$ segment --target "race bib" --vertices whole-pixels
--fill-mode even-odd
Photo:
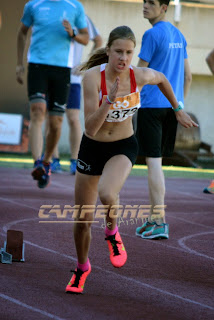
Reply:
[[[110,122],[121,122],[125,120],[129,117],[134,115],[134,114],[140,107],[140,96],[139,92],[135,92],[123,97],[117,97],[114,103],[110,105],[110,108],[107,116],[105,120],[105,121]],[[105,100],[107,96],[105,96],[107,95],[103,96],[103,101]]]

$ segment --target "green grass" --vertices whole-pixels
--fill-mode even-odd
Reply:
[[[200,171],[196,171],[199,169],[180,167],[172,167],[174,166],[169,167],[165,167],[163,166],[164,175],[166,178],[170,177],[177,178],[196,179],[205,179],[212,180],[214,177],[214,171],[212,168],[211,170],[207,169],[200,169]],[[132,170],[131,175],[136,176],[143,176],[143,177],[148,175],[148,171],[145,166],[140,166],[143,168],[135,168],[135,166]]]
[[[163,166],[164,173],[166,178],[171,177],[198,179],[205,179],[212,180],[214,177],[214,169],[205,169],[191,168],[181,167],[167,166]],[[15,168],[33,168],[33,162],[32,158],[30,154],[16,154],[0,153],[0,167]],[[146,165],[135,165],[131,172],[131,176],[141,176],[145,177],[148,173]],[[70,163],[69,159],[69,155],[61,155],[60,161],[63,171],[69,171],[69,167]]]

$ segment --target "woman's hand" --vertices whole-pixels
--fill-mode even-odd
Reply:
[[[118,90],[119,89],[120,81],[119,77],[117,77],[114,83],[111,88],[108,96],[111,102],[112,100],[113,102],[115,101]]]

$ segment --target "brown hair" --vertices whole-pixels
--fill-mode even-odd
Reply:
[[[119,26],[112,30],[109,36],[108,41],[106,47],[106,48],[102,48],[97,49],[94,53],[89,59],[89,60],[82,65],[80,70],[86,70],[98,65],[109,62],[108,61],[108,57],[106,53],[106,49],[107,47],[110,48],[113,42],[118,39],[129,39],[134,42],[134,46],[136,46],[136,39],[134,34],[132,30],[127,26]]]

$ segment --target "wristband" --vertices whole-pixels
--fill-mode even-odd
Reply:
[[[180,110],[184,109],[184,105],[180,100],[177,108],[173,108],[174,112],[178,112]]]
[[[106,100],[105,100],[107,104],[111,104],[110,105],[114,103],[115,102],[112,102],[109,98],[107,94]]]
[[[77,31],[75,29],[71,29],[73,30],[73,36],[72,34],[71,38],[75,38],[77,34]]]

